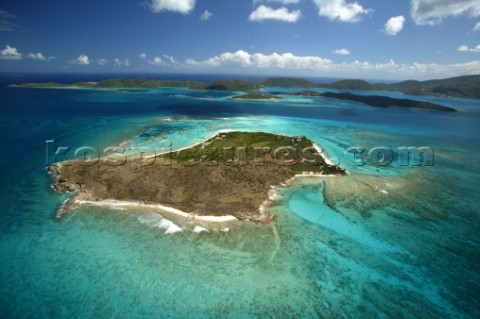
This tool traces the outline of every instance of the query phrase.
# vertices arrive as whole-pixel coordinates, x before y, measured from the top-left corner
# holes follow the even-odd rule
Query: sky
[[[399,80],[410,79],[428,79],[480,73],[480,0],[203,0],[90,0],[76,1],[54,0],[45,1],[3,0],[0,4],[0,72],[131,73],[203,73],[302,76]]]

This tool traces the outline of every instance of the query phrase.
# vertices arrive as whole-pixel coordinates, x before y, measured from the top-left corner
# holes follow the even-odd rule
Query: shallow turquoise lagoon
[[[395,109],[378,109],[359,104],[318,98],[268,102],[232,101],[230,93],[195,91],[179,89],[125,90],[65,90],[0,88],[1,108],[0,114],[1,140],[3,145],[0,211],[0,312],[1,318],[184,317],[208,318],[213,317],[246,318],[264,317],[341,318],[478,318],[480,286],[480,227],[478,183],[480,177],[479,144],[480,103],[474,100],[422,98],[458,108],[456,114]],[[326,156],[349,171],[347,177],[304,178],[288,188],[276,187],[276,203],[270,209],[278,219],[267,226],[250,223],[196,224],[166,214],[162,217],[147,210],[134,212],[85,207],[60,220],[54,218],[55,211],[67,196],[53,193],[44,166],[54,160],[52,143],[46,145],[45,140],[55,140],[56,146],[93,147],[101,153],[107,147],[120,145],[128,154],[144,148],[160,152],[170,147],[177,149],[201,141],[225,129],[247,131],[263,131],[289,135],[305,135],[323,148]],[[352,147],[371,149],[377,147],[392,149],[396,157],[389,166],[354,165],[345,150]],[[429,147],[435,152],[432,166],[402,165],[398,158],[400,147]]]

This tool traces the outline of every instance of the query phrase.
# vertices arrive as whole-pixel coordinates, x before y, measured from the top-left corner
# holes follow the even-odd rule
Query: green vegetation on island
[[[291,137],[259,132],[229,132],[220,133],[204,142],[179,151],[169,152],[148,158],[101,159],[94,164],[79,160],[71,160],[52,164],[47,168],[54,180],[53,189],[62,193],[73,193],[73,197],[66,203],[58,214],[60,216],[75,208],[77,200],[92,201],[96,202],[111,199],[162,205],[175,208],[197,215],[232,215],[240,219],[245,219],[261,222],[268,222],[271,218],[259,209],[266,201],[272,185],[282,185],[297,174],[303,173],[309,176],[316,174],[333,174],[344,175],[345,171],[337,166],[328,165],[309,139],[300,136]]]
[[[438,80],[420,81],[416,81],[410,80],[397,83],[382,83],[372,84],[363,80],[343,80],[326,84],[317,84],[307,80],[299,78],[280,77],[263,79],[257,82],[250,82],[239,80],[223,80],[207,83],[195,81],[153,80],[141,78],[123,78],[111,79],[98,82],[79,82],[71,84],[57,83],[52,82],[46,83],[37,83],[15,84],[10,85],[10,87],[46,88],[62,88],[75,87],[98,88],[151,88],[174,87],[184,87],[197,90],[212,90],[245,91],[250,92],[259,91],[264,87],[299,88],[309,89],[316,88],[326,88],[342,90],[389,91],[397,91],[412,95],[447,97],[472,98],[480,98],[480,75],[472,75]]]
[[[143,78],[117,78],[100,81],[101,82],[80,82],[69,84],[51,82],[47,83],[39,83],[13,84],[9,87],[47,88],[57,88],[80,87],[105,89],[112,88],[152,88],[175,87],[185,87],[190,89],[203,90],[217,90],[240,91],[256,91],[261,88],[259,84],[252,83],[239,80],[222,80],[208,83],[204,83],[199,81],[186,81],[164,80],[151,80]]]
[[[324,84],[318,85],[318,87],[335,89],[342,90],[375,90],[374,86],[373,86],[369,83],[367,81],[361,80],[357,80],[353,79],[351,80],[342,80],[329,84]]]
[[[271,94],[251,93],[247,93],[249,94],[245,94],[232,97],[235,99],[250,100],[264,100],[281,99],[281,97],[277,95]]]
[[[202,82],[192,81],[184,81],[162,80],[152,80],[141,78],[118,78],[116,79],[111,79],[98,82],[95,86],[97,88],[150,88],[173,87],[200,87],[204,84]]]
[[[266,87],[271,87],[294,88],[313,88],[318,87],[318,84],[316,84],[310,81],[303,79],[299,78],[283,77],[278,77],[276,78],[267,78],[257,82],[260,85]]]
[[[385,96],[371,95],[359,95],[348,93],[342,93],[326,92],[321,95],[324,97],[334,98],[338,99],[354,101],[366,104],[371,106],[378,107],[396,107],[411,108],[427,110],[432,110],[445,111],[456,112],[456,110],[452,108],[428,102],[409,99],[401,99],[393,98]]]
[[[261,89],[261,87],[259,84],[238,80],[221,80],[219,81],[211,82],[206,84],[202,87],[198,87],[198,89],[215,90],[239,91],[257,91]]]
[[[328,92],[322,93],[311,90],[305,90],[307,91],[293,92],[275,92],[273,96],[290,95],[294,96],[315,97],[335,98],[336,99],[347,100],[359,102],[368,105],[376,107],[396,107],[411,108],[427,110],[446,111],[455,112],[456,110],[452,108],[433,103],[409,99],[401,99],[384,96],[374,95],[358,95],[350,93],[342,93]]]
[[[320,84],[319,87],[346,90],[364,90],[368,91],[372,90],[383,91],[398,91],[410,95],[448,97],[471,98],[480,98],[480,75],[472,75],[468,76],[463,76],[444,79],[421,81],[408,80],[397,83],[383,83],[371,84],[365,81],[359,80],[345,80],[339,81],[329,84]]]
[[[379,89],[393,91],[400,91],[406,94],[415,95],[446,97],[473,98],[480,98],[480,75],[473,75],[469,76],[463,76],[438,80],[416,81],[411,80],[398,83],[384,84],[375,84],[376,89]]]
[[[306,90],[308,91],[305,91],[289,93],[289,95],[303,96],[308,97],[321,97],[322,95],[323,94],[316,91],[310,90]]]

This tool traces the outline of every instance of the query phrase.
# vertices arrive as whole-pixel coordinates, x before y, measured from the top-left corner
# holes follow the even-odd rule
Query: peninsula
[[[63,216],[83,203],[112,203],[112,200],[135,203],[139,205],[160,205],[178,210],[194,216],[233,216],[240,220],[248,220],[264,223],[269,222],[273,217],[261,209],[268,203],[269,193],[273,185],[283,185],[296,176],[343,175],[347,172],[341,168],[328,164],[322,156],[319,147],[307,138],[302,136],[292,137],[259,132],[224,132],[216,135],[199,144],[180,150],[142,157],[125,157],[118,153],[118,158],[106,158],[93,163],[80,160],[70,160],[52,164],[47,168],[54,181],[52,188],[61,193],[72,193],[72,197],[67,201],[57,213],[57,217]]]
[[[272,94],[267,94],[253,93],[241,95],[233,97],[234,99],[251,100],[276,100],[281,99],[281,95],[289,95],[309,97],[319,97],[353,101],[365,104],[370,106],[384,108],[391,107],[395,107],[417,109],[437,111],[457,112],[455,109],[434,103],[409,99],[402,99],[376,95],[361,95],[349,93],[341,93],[329,92],[321,93],[316,91],[308,90],[307,91],[295,92],[291,93],[275,92]]]
[[[457,112],[454,108],[444,106],[434,103],[409,99],[403,99],[393,98],[385,96],[373,95],[360,95],[349,93],[342,93],[327,92],[320,95],[326,97],[344,100],[348,100],[366,104],[371,106],[378,107],[396,107],[429,110],[445,111],[452,112]]]

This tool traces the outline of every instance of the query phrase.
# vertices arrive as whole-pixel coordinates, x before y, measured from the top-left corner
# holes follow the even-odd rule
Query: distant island
[[[429,102],[413,100],[411,99],[401,99],[375,95],[359,95],[348,93],[340,93],[326,92],[321,94],[321,96],[326,97],[354,101],[366,104],[371,106],[378,107],[392,107],[409,108],[427,110],[445,111],[452,112],[456,112],[455,108],[452,108]]]
[[[311,97],[322,97],[353,101],[376,107],[394,107],[441,111],[456,112],[455,108],[452,108],[429,102],[407,99],[401,99],[375,95],[358,95],[350,93],[340,93],[328,92],[322,93],[314,91],[303,91],[299,92],[288,93],[282,92],[274,92],[274,94],[266,94],[252,93],[232,97],[235,99],[252,100],[264,100],[281,99],[280,95],[291,95]]]
[[[480,98],[480,75],[470,75],[437,80],[419,81],[410,80],[397,83],[372,83],[362,80],[343,80],[331,83],[314,83],[305,79],[286,77],[267,78],[256,82],[248,82],[240,80],[223,80],[206,83],[195,81],[182,81],[152,80],[140,78],[125,78],[111,79],[98,82],[81,82],[69,84],[55,83],[37,83],[15,84],[10,85],[10,87],[27,87],[50,88],[75,87],[108,88],[150,88],[173,87],[186,87],[191,89],[208,90],[249,91],[258,91],[265,87],[296,88],[302,88],[306,89],[317,88],[326,88],[344,90],[385,91],[396,91],[411,95],[446,97],[473,98]]]
[[[380,88],[371,85],[364,81],[358,80],[344,80],[326,85],[319,85],[303,79],[291,78],[268,78],[255,83],[252,83],[240,80],[223,80],[207,83],[195,81],[177,81],[151,80],[139,78],[120,78],[106,80],[99,82],[79,82],[71,84],[64,84],[52,82],[44,83],[29,83],[17,85],[13,84],[9,87],[44,88],[70,88],[81,87],[102,89],[115,88],[151,88],[174,87],[185,87],[194,90],[212,90],[235,91],[250,92],[234,96],[233,99],[246,100],[277,100],[281,99],[281,95],[294,95],[312,97],[321,97],[341,99],[354,101],[377,107],[398,107],[442,111],[456,111],[455,109],[437,104],[409,99],[400,99],[376,95],[358,95],[350,93],[344,93],[326,92],[322,93],[312,90],[308,90],[297,92],[274,92],[267,94],[258,92],[265,86],[287,88],[319,88],[324,87],[343,90],[372,90]]]
[[[58,83],[54,82],[40,83],[13,84],[8,87],[47,88],[69,88],[79,87],[105,89],[114,88],[153,88],[176,87],[184,87],[195,90],[214,90],[237,91],[258,91],[261,89],[261,85],[256,83],[252,83],[240,80],[223,80],[206,83],[195,81],[154,80],[139,78],[118,78],[114,79],[110,79],[98,82],[78,82],[70,84]]]
[[[319,87],[346,90],[382,91],[396,91],[411,95],[445,97],[472,98],[480,98],[480,75],[472,75],[470,76],[463,76],[437,80],[419,81],[410,80],[397,83],[381,83],[371,84],[368,82],[361,80],[345,80],[339,81],[329,84],[320,84]]]
[[[277,95],[271,94],[251,93],[247,93],[249,94],[245,94],[232,97],[235,99],[250,100],[265,100],[280,99],[282,98]]]
[[[78,160],[71,160],[52,164],[47,168],[54,181],[52,188],[58,192],[72,194],[57,213],[57,217],[61,217],[82,204],[110,206],[119,201],[132,205],[154,207],[165,207],[180,211],[192,217],[213,216],[233,216],[238,219],[266,223],[273,217],[262,210],[267,203],[271,186],[285,184],[295,176],[344,175],[345,170],[327,163],[314,143],[304,136],[291,137],[260,132],[222,132],[202,142],[184,149],[153,156],[148,159],[132,158],[109,162],[88,163]]]

